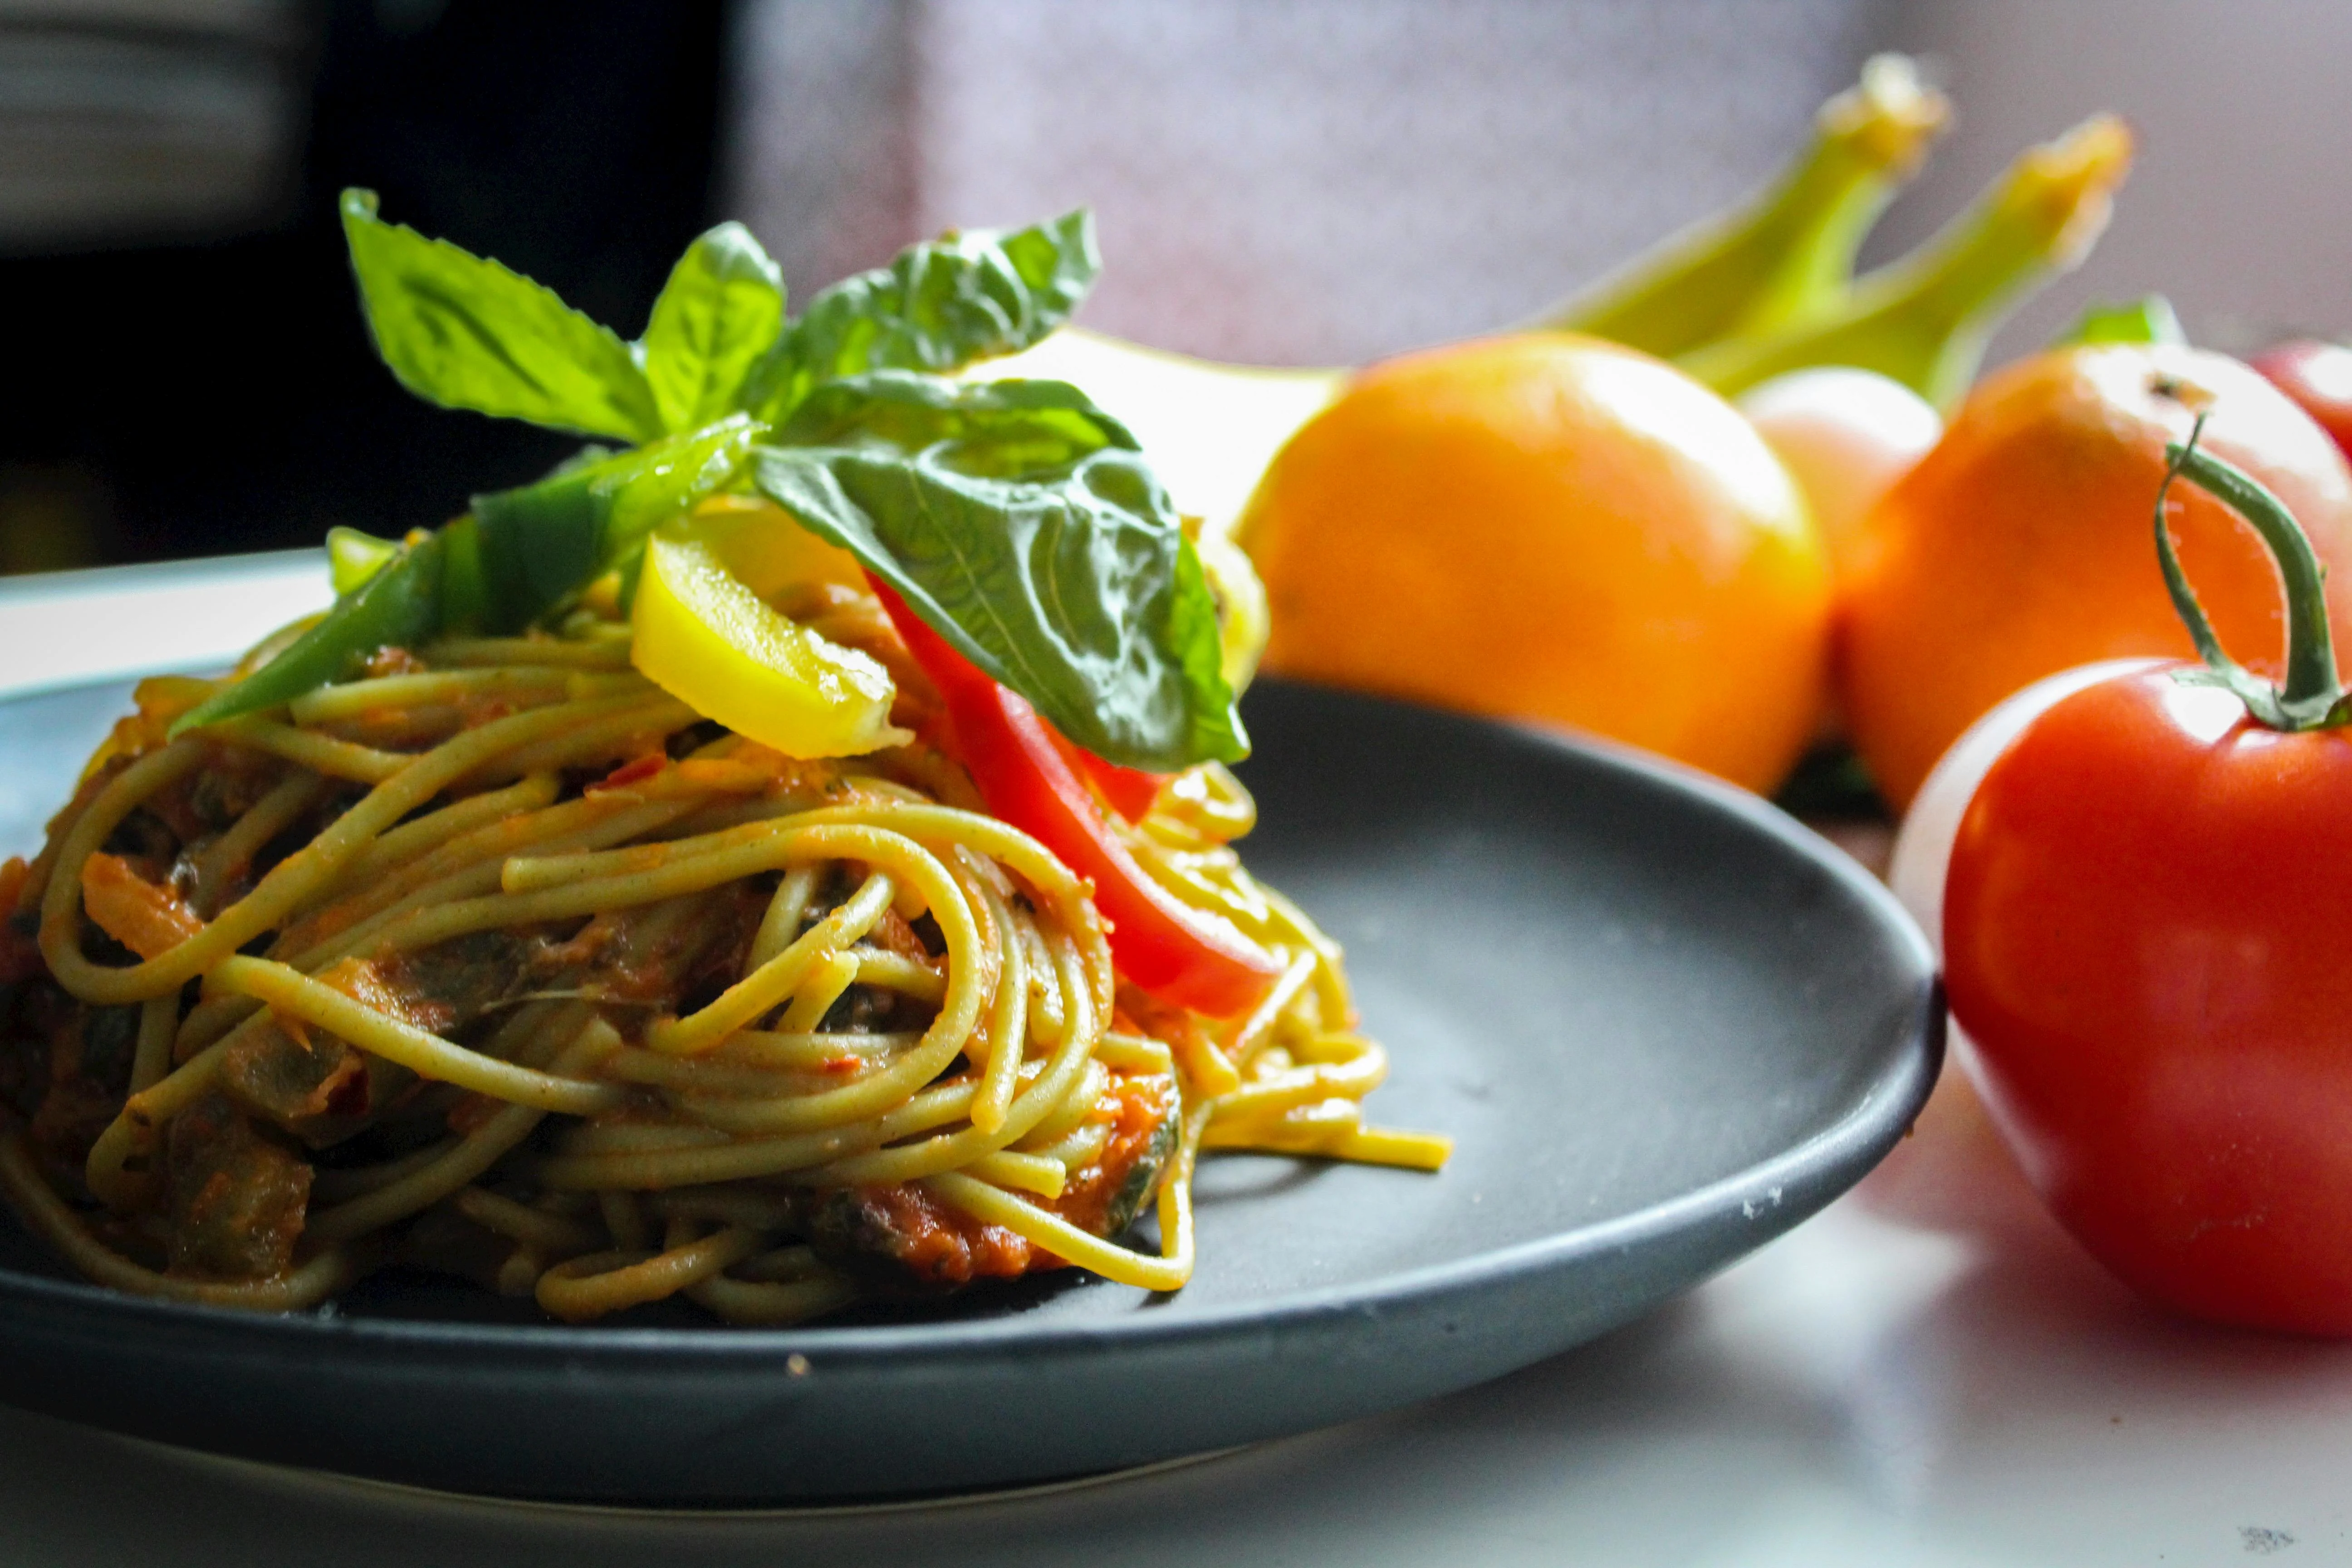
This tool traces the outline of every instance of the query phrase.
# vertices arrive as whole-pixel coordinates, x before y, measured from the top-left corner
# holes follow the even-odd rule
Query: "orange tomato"
[[[1838,679],[1849,731],[1890,805],[1906,806],[1942,752],[1973,721],[2011,692],[2064,668],[2120,656],[2194,656],[2163,583],[2152,538],[2154,503],[2166,464],[2164,443],[2186,437],[2198,406],[2210,411],[2202,446],[2256,476],[2300,519],[2330,574],[2328,596],[2336,625],[2352,625],[2352,472],[2324,430],[2252,369],[2221,354],[2174,345],[2103,344],[2050,351],[1987,378],[1968,400],[1940,442],[1883,498],[1868,517],[1853,580],[1842,595]],[[2172,506],[2182,562],[2224,645],[2249,666],[2275,674],[2284,641],[2284,609],[2274,568],[2250,527],[2202,490],[2176,486]]]
[[[1396,359],[1365,372],[1277,454],[1242,518],[1240,537],[1265,582],[1272,627],[1264,664],[1279,673],[1498,716],[1570,725],[1646,747],[1760,791],[1777,784],[1806,743],[1825,690],[1830,581],[1824,552],[1791,479],[1753,428],[1722,398],[1664,362],[1595,338],[1533,333],[1451,346]]]

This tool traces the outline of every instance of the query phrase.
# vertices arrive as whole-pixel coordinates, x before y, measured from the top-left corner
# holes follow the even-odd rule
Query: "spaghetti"
[[[874,1296],[1067,1264],[1154,1291],[1181,1288],[1194,1269],[1191,1176],[1203,1151],[1249,1149],[1435,1169],[1444,1139],[1366,1126],[1360,1106],[1387,1067],[1380,1047],[1358,1033],[1338,950],[1295,907],[1249,877],[1231,847],[1255,817],[1247,794],[1215,763],[1178,774],[1133,824],[1113,817],[1136,860],[1176,900],[1222,919],[1281,960],[1280,980],[1244,1016],[1213,1020],[1160,1003],[1121,980],[1088,887],[1031,837],[982,812],[954,762],[919,742],[843,762],[791,759],[709,721],[631,670],[626,626],[578,612],[561,633],[386,649],[362,674],[268,712],[165,738],[216,682],[149,680],[32,861],[0,874],[17,917],[0,949],[0,1090],[21,1116],[0,1142],[0,1188],[26,1225],[85,1277],[126,1291],[272,1311],[310,1307],[387,1265],[463,1274],[574,1322],[677,1295],[733,1323],[791,1323]],[[835,618],[842,640],[889,638],[870,602]],[[1159,1253],[1131,1250],[1118,1237],[1156,1205]],[[899,696],[911,725],[926,699],[919,684]]]

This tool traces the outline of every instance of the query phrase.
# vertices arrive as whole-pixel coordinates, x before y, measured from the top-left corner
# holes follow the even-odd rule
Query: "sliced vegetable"
[[[1213,1016],[1238,1016],[1262,1001],[1284,971],[1281,962],[1217,915],[1184,905],[1153,880],[1119,840],[1036,709],[980,671],[887,585],[877,579],[875,588],[914,658],[940,690],[953,728],[954,747],[992,814],[1035,837],[1093,887],[1095,901],[1109,926],[1108,941],[1121,974],[1160,998]]]
[[[481,569],[487,596],[479,624],[495,633],[520,629],[550,612],[595,578],[625,563],[656,523],[678,515],[735,478],[761,430],[751,417],[738,413],[706,428],[562,469],[534,485],[474,497],[472,515],[479,531]]]
[[[1244,754],[1216,610],[1199,560],[1129,432],[1066,384],[1013,382],[964,388],[926,374],[1031,346],[1069,316],[1099,267],[1085,212],[1015,232],[953,235],[821,293],[800,321],[785,325],[781,276],[747,230],[724,224],[699,237],[676,268],[635,346],[496,263],[378,219],[372,194],[352,190],[343,202],[346,229],[377,346],[405,384],[432,401],[645,443],[621,454],[593,449],[537,484],[475,498],[473,510],[436,535],[428,559],[402,566],[382,542],[339,533],[332,552],[344,602],[261,679],[240,682],[182,725],[268,707],[344,674],[363,653],[352,639],[395,621],[404,640],[462,628],[511,633],[551,617],[602,574],[618,572],[625,603],[638,587],[644,536],[733,481],[758,439],[761,488],[809,528],[897,585],[966,654],[1038,703],[1069,737],[1116,765],[1150,770]],[[768,618],[754,584],[721,585],[724,563],[683,547],[668,555],[649,625],[679,634],[648,656],[713,710],[709,681],[679,669],[725,667],[724,649],[845,719],[825,751],[877,744],[873,704],[887,700]],[[1255,651],[1242,604],[1236,667]],[[1114,774],[1111,794],[1133,799],[1142,787]],[[404,606],[397,618],[363,609],[378,598]]]
[[[1013,231],[968,231],[906,248],[890,265],[842,280],[815,295],[804,315],[782,336],[748,382],[740,405],[779,424],[816,387],[830,380],[886,369],[946,373],[978,360],[1018,352],[1039,342],[1071,315],[1101,268],[1090,213],[1081,208],[1049,222]]]
[[[1270,612],[1265,588],[1247,553],[1235,542],[1229,530],[1235,518],[1222,527],[1204,521],[1192,540],[1218,614],[1222,674],[1237,697],[1252,682],[1270,634]]]
[[[143,960],[157,957],[200,933],[205,923],[174,889],[145,881],[121,857],[96,853],[83,862],[80,877],[85,911],[98,927]]]
[[[1097,797],[1109,809],[1129,823],[1139,820],[1155,802],[1169,775],[1122,767],[1108,762],[1055,734],[1055,738],[1076,771],[1092,786]]]
[[[339,596],[351,593],[370,579],[398,553],[398,542],[381,539],[348,526],[336,526],[329,530],[326,542],[331,584]]]
[[[442,535],[419,532],[400,545],[393,558],[355,591],[342,596],[317,624],[256,671],[194,707],[172,723],[170,735],[275,708],[320,686],[352,677],[372,654],[387,646],[407,646],[427,635],[438,623],[446,552]]]
[[[679,514],[734,477],[759,427],[740,414],[704,430],[566,468],[533,486],[475,498],[475,512],[396,546],[353,531],[339,530],[329,542],[340,597],[322,620],[268,663],[176,721],[172,734],[273,708],[321,686],[348,678],[367,658],[386,646],[407,646],[454,631],[512,632],[527,626],[631,557],[656,522]]]
[[[860,754],[912,739],[888,723],[894,687],[887,669],[862,651],[843,647],[793,622],[761,600],[745,580],[760,575],[761,519],[721,518],[665,526],[648,540],[633,612],[632,661],[642,673],[700,713],[790,756],[811,758]]]
[[[343,226],[368,324],[381,357],[406,388],[431,402],[583,434],[643,442],[664,433],[654,393],[630,348],[615,334],[564,303],[553,291],[492,261],[378,217],[375,193],[350,188],[341,197]]]
[[[1114,763],[1156,771],[1245,755],[1246,743],[1223,669],[1215,607],[1192,546],[1127,430],[1066,383],[1011,382],[964,384],[887,371],[822,387],[778,433],[784,445],[760,447],[751,467],[756,486],[807,528],[851,552],[975,666],[1028,699],[1069,739]]]

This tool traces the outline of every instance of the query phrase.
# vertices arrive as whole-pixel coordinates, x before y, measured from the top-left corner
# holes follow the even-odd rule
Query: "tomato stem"
[[[2284,504],[2252,476],[2197,446],[2207,416],[2200,413],[2186,441],[2167,444],[2168,465],[2155,507],[2155,533],[2159,561],[2170,596],[2208,669],[2200,674],[2241,697],[2256,721],[2273,730],[2292,731],[2339,726],[2352,719],[2352,705],[2338,679],[2321,568],[2307,537]],[[2167,507],[2170,487],[2183,477],[2240,512],[2253,528],[2278,565],[2284,592],[2287,623],[2286,679],[2282,687],[2262,681],[2226,653],[2180,565],[2168,524]]]

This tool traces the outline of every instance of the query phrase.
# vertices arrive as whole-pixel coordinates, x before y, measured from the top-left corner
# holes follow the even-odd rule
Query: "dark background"
[[[518,424],[428,409],[400,391],[367,349],[332,212],[339,186],[377,187],[386,216],[510,263],[631,335],[687,238],[719,216],[746,220],[782,265],[795,300],[942,226],[1024,223],[1083,202],[1097,210],[1108,269],[1080,319],[1097,330],[1213,358],[1342,365],[1507,325],[1755,187],[1799,147],[1813,108],[1877,47],[1918,53],[1958,103],[1958,128],[1870,239],[1865,263],[1892,259],[1947,222],[2023,147],[2107,108],[2138,130],[2142,153],[2097,252],[2021,309],[1994,342],[1994,363],[2033,349],[2094,300],[2168,293],[2200,342],[2242,352],[2296,332],[2352,333],[2352,167],[2338,145],[2352,8],[2331,0],[5,0],[0,32],[0,573],[312,544],[339,521],[384,534],[452,516],[472,492],[530,478],[568,445]]]
[[[577,445],[518,423],[428,408],[401,389],[375,358],[356,306],[333,199],[347,184],[378,189],[384,216],[503,260],[627,335],[635,335],[672,260],[709,219],[719,123],[725,8],[717,3],[501,4],[472,0],[423,8],[339,0],[311,10],[276,47],[308,110],[303,155],[256,232],[217,242],[131,248],[81,248],[0,259],[11,374],[0,424],[0,569],[26,569],[315,544],[331,523],[392,534],[462,511],[470,491],[525,481]]]

